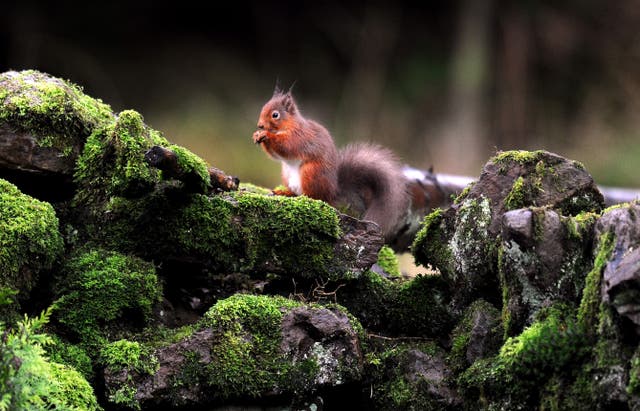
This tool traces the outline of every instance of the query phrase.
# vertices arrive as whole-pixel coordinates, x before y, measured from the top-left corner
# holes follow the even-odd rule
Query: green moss
[[[13,328],[6,328],[5,324],[0,322],[0,333],[3,337],[0,346],[0,408],[8,410],[42,410],[46,409],[67,410],[81,410],[94,411],[102,409],[98,404],[92,388],[79,372],[69,367],[52,362],[45,357],[44,346],[52,342],[48,335],[39,333],[39,331],[48,321],[51,310],[46,310],[41,316],[33,318],[26,317]]]
[[[498,272],[502,303],[502,310],[501,312],[502,324],[504,332],[504,341],[510,336],[509,333],[513,326],[513,321],[509,307],[509,302],[512,297],[512,292],[509,285],[504,268],[505,254],[505,247],[500,247],[498,251],[498,265],[499,269]]]
[[[520,175],[514,182],[511,190],[505,198],[504,200],[505,210],[512,210],[524,207],[526,202],[525,201],[528,195],[524,193],[524,178]]]
[[[98,197],[94,200],[102,200],[105,196],[121,196],[136,197],[143,193],[150,191],[155,184],[160,181],[160,171],[150,167],[144,160],[144,155],[147,150],[154,145],[168,146],[169,142],[157,132],[146,127],[140,114],[132,110],[125,110],[118,115],[117,121],[94,132],[88,138],[81,156],[78,160],[74,177],[81,189],[78,197],[87,201],[93,196]]]
[[[59,223],[54,211],[50,204],[42,202],[23,194],[13,185],[4,180],[0,179],[0,288],[5,289],[4,295],[8,295],[15,291],[22,293],[19,297],[24,297],[30,291],[38,277],[38,271],[50,269],[63,250],[63,242],[58,227]]]
[[[489,335],[485,336],[487,347],[492,347],[497,350],[502,340],[503,330],[500,321],[501,314],[493,305],[483,300],[476,300],[465,310],[465,314],[455,327],[451,334],[451,348],[447,357],[447,361],[452,371],[457,374],[470,366],[467,359],[467,352],[471,338],[471,333],[474,327],[474,322],[477,316],[481,315],[485,317],[487,321],[491,321],[495,320],[495,327]],[[490,341],[495,340],[493,344]]]
[[[267,188],[262,187],[249,183],[241,182],[239,186],[239,191],[249,192],[251,193],[265,195],[270,195],[272,194],[272,190]]]
[[[381,410],[443,410],[443,405],[433,393],[434,385],[443,384],[442,380],[428,380],[431,375],[407,374],[405,370],[413,368],[416,356],[427,358],[441,355],[441,351],[434,342],[425,342],[421,343],[394,343],[379,353],[370,361],[367,373],[371,386],[370,400],[374,409]],[[416,369],[417,374],[421,371]]]
[[[470,183],[460,192],[460,194],[453,200],[453,204],[459,204],[463,202],[468,196],[471,190],[476,183],[475,181]]]
[[[206,193],[211,184],[207,163],[201,158],[183,147],[176,145],[170,145],[168,148],[176,154],[178,165],[184,173],[198,176],[199,189],[201,193]]]
[[[45,347],[48,356],[51,361],[71,367],[81,373],[86,379],[91,380],[94,376],[92,362],[90,358],[84,349],[77,345],[71,344],[64,341],[57,336],[53,335],[52,338],[52,344]]]
[[[215,269],[221,270],[236,271],[240,270],[241,261],[236,259],[243,244],[240,233],[232,220],[235,209],[234,205],[221,197],[209,197],[201,195],[194,195],[180,208],[169,211],[171,204],[162,204],[161,214],[151,217],[161,217],[164,223],[159,224],[154,221],[148,223],[152,231],[158,230],[155,238],[166,239],[160,244],[154,244],[153,247],[161,246],[158,251],[167,255],[193,255],[205,258],[212,258],[220,263],[214,265]],[[141,217],[146,218],[147,208],[140,208]],[[126,208],[125,204],[119,214],[125,212]]]
[[[340,289],[337,294],[338,302],[349,310],[369,331],[373,330],[383,333],[433,337],[449,333],[455,318],[447,307],[447,303],[450,299],[447,286],[440,275],[419,275],[410,280],[402,281],[390,281],[371,271],[366,271],[360,278]]]
[[[145,373],[151,375],[156,372],[159,366],[157,359],[149,348],[137,342],[122,339],[107,344],[100,350],[99,361],[103,366],[117,370],[126,367],[141,373]]]
[[[497,363],[496,357],[478,359],[468,369],[458,376],[457,381],[458,392],[465,398],[465,402],[469,405],[468,409],[487,409],[489,400],[500,395],[501,386],[496,382],[504,378],[504,368]]]
[[[378,254],[378,259],[377,264],[392,278],[401,278],[402,276],[400,271],[398,258],[393,249],[387,246],[383,246],[380,250]]]
[[[97,402],[93,389],[81,373],[70,367],[65,365],[55,363],[51,363],[51,381],[56,388],[55,390],[56,394],[59,398],[63,399],[67,406],[57,405],[54,409],[84,410],[88,411],[93,410],[100,410],[102,409]]]
[[[278,196],[264,196],[247,193],[234,193],[233,198],[237,201],[238,211],[242,219],[242,228],[246,251],[244,265],[249,269],[259,263],[269,262],[275,266],[290,267],[317,267],[310,274],[319,269],[331,276],[332,267],[330,265],[334,255],[334,242],[341,234],[338,216],[334,208],[323,202],[304,197],[290,198]]]
[[[208,382],[222,398],[244,395],[255,397],[261,393],[274,387],[282,387],[288,384],[286,379],[290,371],[286,359],[278,354],[281,337],[281,324],[284,311],[301,305],[300,303],[280,297],[268,297],[245,295],[237,295],[218,302],[206,313],[201,322],[201,327],[209,327],[220,333],[220,340],[212,349],[212,355],[215,359],[211,364],[206,377]]]
[[[204,367],[201,363],[198,369],[191,366],[190,378],[199,380],[211,387],[217,398],[225,399],[239,397],[254,398],[265,392],[278,392],[303,393],[320,384],[334,379],[355,378],[352,365],[342,365],[338,364],[337,368],[327,361],[327,353],[321,342],[316,342],[310,350],[309,356],[303,359],[290,358],[290,353],[281,351],[283,315],[302,304],[282,297],[244,295],[235,295],[217,303],[206,313],[199,324],[199,328],[210,328],[216,333],[217,339],[211,347],[212,362]],[[315,306],[307,307],[313,309],[338,309],[345,312],[344,308],[334,306],[330,308]],[[173,382],[177,388],[185,383],[178,378]],[[193,364],[198,366],[198,359],[194,358]],[[335,371],[341,375],[334,376]]]
[[[630,361],[629,374],[629,380],[628,384],[626,388],[626,392],[630,395],[636,396],[640,396],[640,353],[637,349]]]
[[[413,280],[398,284],[397,289],[393,294],[392,304],[386,307],[389,311],[390,316],[389,320],[393,322],[392,328],[406,335],[413,335],[434,337],[447,332],[451,329],[455,316],[446,306],[448,299],[447,286],[440,275],[418,275]]]
[[[589,341],[586,337],[586,330],[575,321],[573,309],[560,304],[540,311],[537,320],[520,334],[507,340],[496,357],[477,361],[459,376],[458,382],[462,393],[470,399],[477,398],[479,403],[500,403],[501,399],[507,398],[511,409],[534,408],[540,403],[541,386],[555,377],[563,378],[580,365],[590,352]]]
[[[522,208],[529,206],[536,206],[536,199],[542,191],[542,179],[546,172],[546,168],[536,166],[536,173],[525,176],[519,176],[514,182],[511,190],[504,199],[505,210],[512,210]],[[536,164],[543,164],[541,161]],[[537,170],[541,170],[539,175]]]
[[[592,270],[587,275],[580,305],[578,310],[577,321],[588,329],[594,329],[598,320],[598,312],[601,304],[600,289],[601,280],[603,271],[613,251],[615,244],[615,237],[613,233],[609,232],[603,234],[598,240],[598,244],[595,258]]]
[[[134,257],[130,257],[114,252],[94,250],[76,256],[68,261],[64,269],[65,277],[60,279],[56,288],[56,293],[59,297],[57,304],[58,320],[75,333],[87,348],[93,348],[102,343],[125,325],[134,326],[145,323],[150,317],[153,306],[161,299],[161,289],[153,265]]]
[[[587,236],[591,234],[593,226],[598,218],[598,215],[592,212],[584,211],[575,216],[569,218],[565,220],[565,225],[569,238],[573,240],[581,240]]]
[[[169,239],[168,243],[177,255],[197,255],[214,260],[218,270],[251,272],[268,265],[273,271],[298,270],[297,274],[312,277],[319,274],[333,276],[331,264],[334,256],[334,242],[341,234],[338,217],[334,209],[325,203],[304,197],[289,198],[237,192],[226,198],[218,197],[193,196],[189,204],[165,218],[165,224],[161,226],[151,225],[163,231],[159,238]]]
[[[573,312],[570,308],[562,305],[556,305],[539,312],[537,321],[523,331],[519,336],[508,339],[500,350],[500,358],[507,367],[509,371],[518,376],[529,378],[533,381],[539,381],[551,373],[557,373],[563,371],[565,367],[583,357],[587,352],[587,343],[583,329],[572,318]]]
[[[453,271],[453,264],[451,251],[448,242],[448,231],[445,225],[444,210],[437,208],[424,218],[418,231],[411,247],[416,263],[426,266],[431,265],[437,268],[442,272],[449,273]]]
[[[603,210],[602,215],[603,215],[613,210],[618,209],[631,209],[632,205],[637,204],[637,199],[636,201],[614,204],[610,206]]]
[[[540,150],[536,151],[515,150],[511,151],[507,151],[499,153],[488,161],[498,164],[502,164],[514,162],[522,165],[535,163],[539,161],[540,157],[545,152]]]
[[[545,385],[544,389],[542,390],[539,408],[541,410],[563,410],[590,411],[594,409],[598,409],[597,400],[594,396],[594,387],[590,367],[587,366],[577,370],[575,379],[567,378],[561,378],[557,376],[552,377]]]
[[[379,330],[394,323],[388,307],[394,304],[398,286],[396,283],[389,280],[372,271],[365,271],[361,277],[343,287],[337,295],[338,302],[343,305],[362,322],[365,327],[370,330]]]
[[[536,207],[531,209],[532,213],[533,238],[536,243],[540,243],[544,240],[543,236],[544,236],[545,221],[547,214],[547,209],[543,207]]]
[[[105,367],[106,372],[120,372],[124,369],[129,373],[153,375],[159,369],[159,364],[151,349],[137,342],[123,339],[106,344],[101,350],[99,356],[99,363]],[[115,389],[111,386],[106,394],[110,403],[128,407],[134,409],[140,409],[140,405],[135,397],[137,391],[131,380],[127,379],[125,383]]]
[[[114,120],[109,106],[84,94],[81,88],[71,83],[34,70],[27,70],[19,72],[11,71],[0,74],[0,123],[7,123],[16,128],[33,134],[38,137],[39,144],[44,147],[54,147],[63,155],[71,155],[74,140],[81,142],[94,130]]]

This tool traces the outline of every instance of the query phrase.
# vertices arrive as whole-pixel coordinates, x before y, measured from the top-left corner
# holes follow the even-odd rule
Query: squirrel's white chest
[[[301,160],[281,160],[282,164],[282,174],[286,182],[289,189],[293,192],[298,195],[302,194],[300,170]]]

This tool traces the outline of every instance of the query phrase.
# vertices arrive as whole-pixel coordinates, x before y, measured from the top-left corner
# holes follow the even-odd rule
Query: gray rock
[[[539,310],[557,301],[574,301],[578,299],[584,285],[584,276],[590,267],[591,261],[590,247],[595,215],[578,221],[573,217],[561,216],[555,211],[544,208],[534,208],[509,211],[504,214],[502,222],[502,257],[500,261],[500,268],[503,285],[506,289],[507,307],[510,315],[507,325],[507,335],[514,335],[530,322]]]
[[[596,227],[596,235],[600,236],[606,233],[612,233],[614,237],[614,245],[612,254],[603,272],[602,287],[602,296],[604,301],[610,303],[620,315],[629,319],[636,327],[636,333],[640,334],[640,209],[640,205],[633,203],[608,210],[600,219]]]

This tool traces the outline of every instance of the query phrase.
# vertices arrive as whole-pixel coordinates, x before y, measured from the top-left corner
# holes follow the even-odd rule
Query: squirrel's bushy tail
[[[379,225],[387,241],[395,235],[408,212],[410,203],[407,187],[407,180],[397,159],[391,151],[378,145],[360,143],[347,146],[340,153],[338,172],[338,185],[339,189],[337,206],[349,214],[362,219],[373,221]]]

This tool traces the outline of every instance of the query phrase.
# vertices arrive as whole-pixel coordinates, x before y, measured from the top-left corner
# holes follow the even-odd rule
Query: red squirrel
[[[253,137],[254,143],[259,144],[270,157],[282,163],[282,178],[286,190],[273,190],[278,195],[303,195],[326,202],[346,213],[358,218],[375,222],[380,227],[387,243],[397,234],[408,211],[410,202],[407,187],[407,181],[397,160],[391,151],[377,145],[363,143],[350,145],[338,152],[331,134],[323,126],[302,116],[290,91],[286,93],[276,89],[272,97],[262,108]]]

